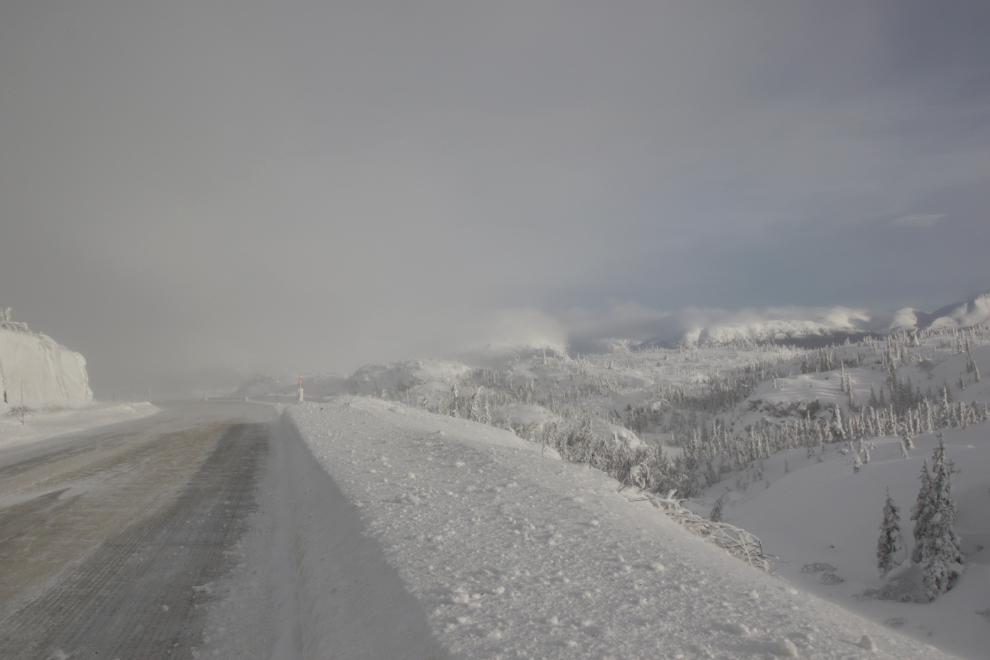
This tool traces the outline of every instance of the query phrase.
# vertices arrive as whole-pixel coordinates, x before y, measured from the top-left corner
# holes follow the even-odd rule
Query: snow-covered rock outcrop
[[[60,345],[46,335],[32,332],[22,323],[10,322],[9,310],[5,310],[0,320],[0,387],[3,397],[0,401],[0,412],[22,404],[32,408],[60,408],[81,406],[92,400],[93,394],[89,386],[85,358],[80,354]]]

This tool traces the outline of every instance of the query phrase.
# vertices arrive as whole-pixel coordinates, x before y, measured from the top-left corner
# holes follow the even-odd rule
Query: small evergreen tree
[[[885,505],[883,511],[883,520],[880,526],[880,535],[878,539],[877,550],[878,567],[882,576],[887,574],[896,564],[894,556],[903,543],[899,524],[900,520],[899,509],[894,503],[887,488]]]
[[[713,522],[722,522],[722,517],[723,503],[725,495],[723,493],[716,501],[710,514],[709,519]]]
[[[450,416],[455,417],[459,417],[459,394],[456,382],[451,385],[451,401]]]
[[[480,386],[470,400],[469,419],[472,421],[478,422],[482,421],[483,413],[482,414],[481,395],[483,390]]]
[[[922,551],[923,539],[927,533],[928,520],[934,513],[932,505],[931,480],[928,469],[927,458],[923,462],[920,478],[921,484],[916,503],[912,510],[911,520],[915,522],[913,533],[915,544],[911,554],[912,563],[920,564],[922,560]]]
[[[933,453],[932,474],[928,475],[927,464],[923,467],[922,486],[912,519],[917,521],[914,532],[916,543],[911,559],[922,567],[924,593],[929,602],[939,595],[951,589],[961,574],[963,561],[959,540],[953,529],[955,509],[951,496],[950,469],[945,458],[944,438],[939,433],[938,444]]]

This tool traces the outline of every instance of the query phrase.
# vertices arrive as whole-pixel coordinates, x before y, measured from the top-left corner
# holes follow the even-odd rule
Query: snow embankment
[[[20,415],[0,417],[0,450],[36,443],[60,436],[84,431],[95,428],[148,416],[158,411],[157,407],[147,402],[143,402],[132,404],[101,402],[83,408],[46,411],[32,411],[26,415],[23,423]]]
[[[94,396],[89,387],[84,356],[60,345],[45,335],[23,330],[0,327],[0,388],[4,394],[0,404],[0,412],[23,405],[32,408],[59,408],[80,406],[89,403]]]
[[[935,659],[949,657],[929,646],[862,619],[745,564],[687,532],[633,492],[617,493],[615,482],[600,472],[562,461],[507,432],[460,419],[441,417],[382,400],[343,397],[328,403],[289,406],[281,421],[288,466],[298,615],[302,657],[509,658],[782,657]]]

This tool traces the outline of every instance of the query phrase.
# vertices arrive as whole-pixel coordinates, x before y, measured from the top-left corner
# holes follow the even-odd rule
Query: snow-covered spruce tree
[[[713,522],[722,522],[722,517],[723,503],[725,495],[724,494],[717,499],[709,516],[709,519]]]
[[[456,382],[454,382],[451,387],[451,403],[450,416],[455,417],[459,417],[459,394]]]
[[[881,576],[885,575],[896,566],[894,556],[903,542],[900,527],[899,509],[894,503],[887,488],[885,505],[883,511],[883,520],[880,526],[880,533],[877,546],[877,565],[881,572]]]
[[[963,561],[959,540],[953,529],[955,506],[951,498],[950,470],[946,462],[944,442],[940,433],[939,442],[933,453],[932,475],[928,476],[927,465],[923,466],[922,485],[912,517],[916,522],[914,533],[916,543],[911,560],[922,567],[924,594],[928,601],[934,600],[938,595],[951,589],[961,574]]]
[[[482,416],[481,396],[483,389],[479,386],[470,401],[469,412],[469,418],[471,421],[480,422],[482,421]]]
[[[854,473],[858,473],[862,467],[862,462],[858,454],[856,454],[853,463],[853,467]]]
[[[927,533],[928,520],[934,513],[931,478],[928,470],[927,459],[924,459],[920,478],[921,484],[916,503],[912,510],[911,520],[915,522],[913,533],[915,544],[911,554],[912,563],[920,564],[922,560],[923,539]]]

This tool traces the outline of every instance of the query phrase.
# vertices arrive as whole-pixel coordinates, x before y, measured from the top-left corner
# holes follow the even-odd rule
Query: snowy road
[[[688,533],[636,492],[619,492],[613,479],[495,428],[367,397],[287,406],[280,420],[271,406],[236,403],[185,403],[146,419],[0,452],[0,659],[130,658],[211,658],[219,660],[303,660],[329,658],[466,658],[723,659],[797,657],[825,660],[933,660],[950,656],[758,570]]]
[[[242,533],[245,516],[255,508],[255,487],[265,458],[275,412],[271,407],[244,403],[195,403],[176,404],[149,418],[0,452],[0,656],[7,659],[63,657],[144,658],[188,657],[203,633],[199,605],[208,595],[194,588],[215,579],[234,564],[231,549]]]

